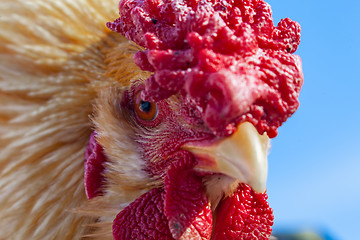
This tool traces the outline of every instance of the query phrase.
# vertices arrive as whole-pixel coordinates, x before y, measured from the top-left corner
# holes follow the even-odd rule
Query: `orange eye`
[[[141,92],[139,92],[136,94],[135,101],[135,111],[139,118],[145,121],[150,121],[154,120],[157,116],[158,111],[157,108],[157,104],[141,100]]]

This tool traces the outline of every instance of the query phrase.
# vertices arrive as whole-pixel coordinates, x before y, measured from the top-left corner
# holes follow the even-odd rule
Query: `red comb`
[[[300,57],[293,55],[300,41],[300,25],[287,18],[281,20],[277,27],[273,25],[270,6],[262,0],[122,0],[119,5],[120,17],[107,25],[111,30],[119,32],[146,49],[135,54],[134,61],[143,70],[155,72],[153,76],[146,80],[143,96],[147,100],[158,101],[180,92],[187,99],[186,103],[199,111],[203,120],[215,133],[222,131],[227,125],[247,121],[252,122],[260,133],[266,132],[271,137],[275,137],[279,126],[297,110],[299,104],[298,97],[303,81]]]

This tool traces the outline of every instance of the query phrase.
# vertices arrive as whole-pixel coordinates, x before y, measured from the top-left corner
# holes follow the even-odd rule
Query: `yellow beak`
[[[249,185],[257,192],[261,193],[266,190],[267,170],[267,158],[269,146],[269,138],[266,134],[260,135],[252,124],[245,121],[244,123],[240,124],[234,134],[227,138],[205,146],[198,143],[190,143],[185,145],[184,149],[189,151],[195,155],[199,162],[195,169],[221,173],[237,179],[241,182]]]

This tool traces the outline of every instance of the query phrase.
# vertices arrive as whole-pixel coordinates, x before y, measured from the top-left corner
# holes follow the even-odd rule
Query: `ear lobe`
[[[90,137],[89,143],[88,143],[85,154],[84,171],[84,185],[86,194],[88,199],[91,199],[98,196],[103,194],[102,190],[105,180],[103,175],[104,169],[104,164],[106,161],[106,157],[103,151],[102,147],[96,140],[96,132],[93,132]]]

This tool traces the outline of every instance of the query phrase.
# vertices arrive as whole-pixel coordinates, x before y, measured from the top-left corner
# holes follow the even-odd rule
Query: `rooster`
[[[242,239],[270,239],[273,213],[266,200],[267,154],[270,138],[277,136],[277,128],[296,111],[303,78],[300,58],[294,54],[300,41],[300,26],[288,18],[281,20],[277,27],[273,25],[270,6],[262,0],[213,0],[124,0],[118,1],[76,0],[1,0],[0,5],[0,223],[1,239],[76,239],[85,238],[129,240],[136,239],[208,239],[219,240]]]

